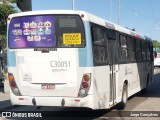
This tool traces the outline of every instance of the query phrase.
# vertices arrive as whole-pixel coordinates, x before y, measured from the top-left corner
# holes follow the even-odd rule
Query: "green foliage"
[[[6,30],[7,26],[7,19],[10,13],[11,14],[18,12],[17,11],[13,6],[12,4],[4,3],[2,4],[0,4],[0,37],[1,47],[4,48],[6,47],[6,31],[7,29]]]
[[[0,35],[5,35],[6,34],[6,30],[7,26],[6,27],[7,23],[7,18],[9,15],[10,14],[15,13],[18,11],[10,4],[9,4],[3,3],[5,4],[0,4]]]
[[[160,42],[156,41],[158,40],[153,40],[152,42],[153,44],[154,49],[155,48],[159,48],[160,50]]]
[[[4,3],[10,2],[11,3],[17,3],[21,1],[22,0],[0,0],[1,1]]]
[[[19,1],[20,0],[0,0],[0,1],[4,3],[2,4],[0,4],[0,48],[2,48],[2,56],[3,60],[2,58],[3,62],[2,60],[3,64],[3,68],[4,68],[2,72],[3,72],[3,76],[6,76],[7,70],[7,59],[6,55],[7,57],[6,44],[7,43],[6,40],[7,36],[6,38],[7,28],[7,19],[9,15],[14,13],[18,12],[17,9],[10,3],[15,3]]]

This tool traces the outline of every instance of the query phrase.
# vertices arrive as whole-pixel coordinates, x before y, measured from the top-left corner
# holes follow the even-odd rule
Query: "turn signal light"
[[[8,78],[10,81],[14,80],[14,78],[13,74],[8,74]]]
[[[91,78],[87,75],[84,75],[83,78],[84,81],[88,82],[90,79]]]

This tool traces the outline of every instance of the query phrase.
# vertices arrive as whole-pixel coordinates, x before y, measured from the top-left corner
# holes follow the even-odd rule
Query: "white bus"
[[[154,52],[153,56],[154,54],[154,67],[160,67],[160,52],[154,51],[153,54]]]
[[[8,46],[7,50],[8,64],[8,76],[10,87],[10,96],[12,105],[22,105],[45,106],[81,107],[96,109],[107,109],[119,103],[119,106],[124,109],[127,98],[141,90],[146,88],[152,81],[153,65],[153,52],[151,39],[133,31],[117,25],[93,15],[83,11],[57,10],[52,10],[50,11],[36,11],[13,14],[8,17]]]

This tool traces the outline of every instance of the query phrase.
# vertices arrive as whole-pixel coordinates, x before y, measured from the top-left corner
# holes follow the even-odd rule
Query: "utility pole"
[[[112,0],[110,0],[110,21],[112,21]]]
[[[118,0],[118,26],[120,23],[120,0]]]
[[[74,10],[74,0],[72,0],[72,10]]]

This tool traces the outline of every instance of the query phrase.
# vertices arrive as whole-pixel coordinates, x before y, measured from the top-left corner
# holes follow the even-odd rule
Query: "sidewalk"
[[[2,83],[0,83],[0,112],[3,111],[4,111],[11,108],[12,106],[10,101],[10,97],[9,94],[4,94],[4,87]]]

